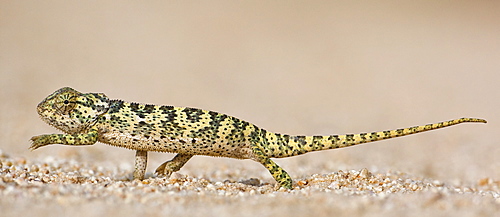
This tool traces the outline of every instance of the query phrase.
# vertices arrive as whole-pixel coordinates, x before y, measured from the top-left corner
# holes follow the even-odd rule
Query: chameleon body
[[[449,126],[465,122],[487,122],[483,119],[463,118],[438,123],[393,130],[368,133],[321,136],[295,136],[269,132],[250,123],[231,116],[215,112],[192,108],[142,104],[110,99],[102,93],[81,93],[67,86],[56,91],[43,100],[37,107],[38,114],[47,123],[64,132],[66,134],[50,134],[31,137],[32,144],[30,148],[32,150],[51,144],[59,144],[76,146],[87,145],[92,145],[98,142],[120,147],[136,150],[134,179],[143,179],[146,169],[148,151],[178,153],[174,158],[160,165],[156,170],[157,175],[169,176],[173,172],[178,171],[193,155],[203,155],[244,159],[250,159],[260,163],[266,167],[281,187],[292,189],[292,180],[287,172],[275,163],[271,158],[280,158],[300,155],[308,152],[346,147],[354,145],[408,135]]]

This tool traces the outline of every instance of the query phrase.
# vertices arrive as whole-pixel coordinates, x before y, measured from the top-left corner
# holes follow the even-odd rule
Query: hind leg
[[[283,187],[288,189],[292,189],[292,180],[288,173],[282,168],[269,158],[268,158],[258,161],[262,164],[267,168],[273,177],[278,183],[280,187]]]
[[[180,170],[193,156],[194,155],[182,154],[177,154],[174,158],[161,164],[156,170],[155,173],[161,176],[169,177],[172,173]]]
[[[291,189],[292,189],[292,180],[290,176],[287,172],[268,157],[264,155],[260,149],[261,148],[255,147],[254,146],[254,152],[255,158],[254,160],[260,163],[266,167],[273,177],[277,182],[279,186],[284,188]]]

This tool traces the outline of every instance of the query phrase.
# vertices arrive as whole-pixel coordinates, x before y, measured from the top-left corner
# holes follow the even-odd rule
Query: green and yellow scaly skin
[[[125,102],[120,100],[111,100],[102,93],[81,93],[69,87],[64,87],[51,94],[36,107],[41,118],[47,123],[64,132],[66,134],[51,134],[32,137],[31,151],[50,144],[79,145],[92,145],[99,141],[111,145],[136,150],[134,178],[143,180],[146,168],[148,151],[179,153],[173,159],[162,164],[156,170],[156,174],[168,176],[173,172],[177,171],[194,155],[203,155],[244,159],[251,159],[264,165],[281,187],[292,189],[292,180],[286,171],[270,159],[294,156],[314,151],[340,148],[412,134],[445,127],[465,122],[478,122],[487,123],[484,119],[464,118],[432,124],[401,129],[369,133],[323,136],[292,136],[269,132],[250,123],[225,114],[192,108],[151,105]]]

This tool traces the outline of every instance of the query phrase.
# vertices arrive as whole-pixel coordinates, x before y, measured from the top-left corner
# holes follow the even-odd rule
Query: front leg
[[[193,157],[193,155],[185,154],[178,154],[171,160],[167,161],[162,164],[156,169],[155,173],[161,176],[164,176],[169,177],[172,173],[180,170],[187,162],[187,161]]]
[[[43,135],[35,136],[31,138],[32,144],[30,148],[32,151],[41,147],[48,145],[55,144],[70,145],[74,146],[89,145],[94,145],[97,141],[98,135],[98,131],[96,127],[92,127],[87,133],[81,134],[47,134]]]
[[[135,169],[133,175],[133,177],[134,179],[143,180],[146,172],[147,164],[147,151],[136,150],[135,163]]]

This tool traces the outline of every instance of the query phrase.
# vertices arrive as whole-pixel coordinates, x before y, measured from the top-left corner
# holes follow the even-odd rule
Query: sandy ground
[[[125,216],[144,214],[151,216],[180,215],[205,216],[301,216],[305,215],[370,216],[492,216],[500,211],[499,109],[500,55],[500,3],[491,1],[455,2],[416,1],[403,3],[399,1],[356,2],[326,1],[254,1],[234,3],[228,1],[192,2],[127,2],[101,1],[93,3],[79,3],[64,1],[0,1],[0,187],[0,209],[3,216],[84,216],[88,215]],[[89,147],[67,147],[56,145],[30,152],[28,139],[34,135],[58,132],[37,118],[35,107],[45,97],[62,86],[70,86],[83,92],[102,92],[113,98],[148,103],[195,107],[222,112],[247,120],[271,131],[292,134],[337,134],[367,132],[405,127],[469,116],[487,119],[488,124],[465,124],[417,135],[343,149],[319,152],[276,161],[290,173],[296,184],[292,191],[275,190],[273,179],[261,165],[251,161],[204,157],[196,157],[170,179],[156,177],[152,173],[157,166],[174,155],[166,153],[150,153],[147,179],[141,182],[131,180],[134,152],[99,144]]]

